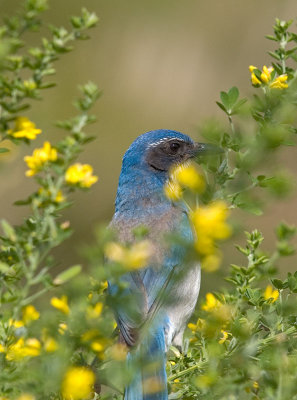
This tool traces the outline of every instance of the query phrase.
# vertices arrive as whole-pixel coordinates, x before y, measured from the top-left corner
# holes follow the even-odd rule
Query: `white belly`
[[[183,333],[185,329],[186,325],[194,310],[199,295],[201,276],[200,265],[197,264],[187,272],[185,276],[175,284],[170,293],[170,304],[166,305],[166,313],[169,319],[169,325],[165,332],[167,346],[170,346],[171,342],[174,346],[182,347]]]

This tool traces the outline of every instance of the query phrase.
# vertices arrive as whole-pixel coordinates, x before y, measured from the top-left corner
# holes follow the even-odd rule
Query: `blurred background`
[[[43,92],[44,101],[33,103],[33,108],[27,114],[44,133],[28,148],[16,149],[0,163],[1,182],[0,201],[1,216],[14,224],[19,223],[28,212],[27,208],[13,206],[13,202],[29,195],[34,187],[34,180],[26,178],[23,157],[46,140],[57,141],[65,132],[56,128],[52,122],[73,116],[75,112],[72,102],[78,93],[77,86],[90,80],[94,81],[104,93],[94,111],[99,121],[89,129],[98,137],[81,156],[80,161],[90,163],[99,177],[99,181],[90,192],[76,194],[74,207],[66,211],[64,217],[70,221],[75,233],[56,253],[59,264],[56,268],[64,268],[81,260],[78,250],[82,244],[91,243],[96,225],[108,222],[112,216],[122,156],[133,140],[141,133],[154,129],[167,128],[182,131],[199,141],[199,126],[206,118],[225,118],[215,103],[221,90],[227,90],[232,86],[238,86],[243,97],[254,91],[250,83],[249,64],[262,66],[271,62],[266,50],[273,50],[273,43],[264,38],[264,34],[271,34],[275,17],[286,19],[296,18],[296,0],[265,0],[261,1],[215,0],[49,0],[50,8],[44,16],[46,22],[59,26],[69,26],[69,16],[78,14],[83,6],[96,12],[100,19],[98,28],[91,30],[91,40],[77,43],[74,51],[64,56],[56,64],[57,74],[53,79],[58,82],[57,87]],[[272,247],[274,226],[281,220],[297,224],[296,205],[297,196],[293,194],[288,199],[268,205],[267,211],[261,218],[245,214],[246,227],[250,229],[257,227],[264,233],[266,240],[265,248]],[[21,0],[0,0],[1,16],[11,15],[22,6]],[[283,154],[284,163],[294,172],[297,166],[297,158],[292,147]],[[231,261],[234,251],[230,244],[226,248],[224,265]],[[213,289],[213,275],[208,275],[203,289]],[[39,35],[27,35],[31,45],[38,44]],[[242,242],[244,237],[243,232],[235,241]],[[293,267],[295,261],[288,264]]]

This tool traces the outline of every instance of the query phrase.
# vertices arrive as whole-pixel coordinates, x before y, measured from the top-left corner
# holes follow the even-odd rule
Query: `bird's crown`
[[[195,144],[189,136],[179,132],[171,130],[160,129],[144,133],[135,139],[125,154],[123,161],[123,169],[132,167],[130,166],[136,167],[154,170],[163,171],[168,171],[172,164],[184,161],[192,155]]]

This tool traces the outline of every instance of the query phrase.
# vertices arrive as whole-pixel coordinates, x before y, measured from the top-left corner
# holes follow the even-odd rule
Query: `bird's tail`
[[[167,385],[166,366],[165,343],[164,327],[159,327],[147,336],[133,353],[129,353],[127,360],[129,364],[133,364],[136,362],[140,361],[140,366],[131,383],[125,388],[125,400],[168,400]]]

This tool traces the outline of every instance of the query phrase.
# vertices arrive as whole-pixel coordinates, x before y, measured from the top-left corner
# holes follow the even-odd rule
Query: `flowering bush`
[[[124,272],[145,267],[153,253],[146,226],[135,229],[136,243],[119,243],[114,233],[107,229],[98,229],[95,245],[84,249],[90,272],[82,273],[80,265],[70,266],[55,276],[51,269],[56,263],[50,251],[71,236],[70,222],[61,220],[62,211],[71,205],[69,198],[74,190],[87,190],[98,181],[91,166],[77,162],[77,158],[85,145],[93,138],[84,129],[96,118],[88,113],[100,94],[96,85],[90,82],[80,88],[82,94],[76,103],[79,115],[58,125],[68,132],[62,140],[54,144],[47,141],[25,158],[27,179],[35,179],[38,189],[16,205],[29,205],[31,213],[21,225],[13,227],[7,220],[1,220],[2,232],[0,239],[0,400],[69,399],[122,399],[124,385],[131,380],[138,365],[126,365],[127,347],[117,341],[117,329],[111,308],[121,297],[108,295],[106,280],[115,282],[125,291],[119,279]],[[295,376],[297,365],[297,273],[289,273],[286,279],[279,279],[277,266],[295,251],[292,242],[296,228],[281,222],[276,229],[276,249],[269,253],[260,248],[264,236],[256,229],[246,235],[246,247],[236,246],[245,259],[241,265],[232,264],[225,277],[229,285],[200,299],[196,313],[189,323],[182,352],[173,346],[169,349],[167,366],[170,399],[297,399]],[[297,50],[289,44],[297,41],[297,36],[289,30],[292,23],[276,20],[273,36],[268,36],[278,47],[271,55],[274,62],[260,70],[250,65],[251,79],[255,92],[252,98],[242,100],[236,87],[220,94],[218,105],[227,117],[228,124],[222,128],[208,123],[201,127],[201,135],[225,151],[200,162],[199,167],[189,163],[175,167],[163,191],[170,200],[183,203],[187,208],[195,237],[194,243],[189,243],[178,237],[165,238],[171,242],[176,242],[185,249],[184,269],[194,261],[200,261],[204,273],[216,271],[220,267],[222,256],[219,246],[220,242],[230,237],[236,228],[231,212],[235,208],[258,215],[265,211],[265,203],[275,195],[278,199],[289,191],[291,183],[289,174],[279,167],[279,150],[295,143],[296,125],[296,69],[291,66],[297,59]],[[32,144],[38,135],[47,135],[24,115],[32,100],[40,98],[40,91],[54,85],[44,79],[54,73],[54,62],[70,50],[69,43],[86,37],[86,31],[97,23],[97,17],[83,8],[81,16],[71,18],[71,30],[51,26],[51,37],[42,41],[39,47],[27,48],[21,37],[26,30],[37,32],[42,22],[40,15],[46,8],[46,0],[25,0],[23,13],[8,20],[0,29],[0,140],[10,140],[17,144]],[[43,307],[37,306],[36,300],[43,298]],[[110,261],[108,269],[103,266],[106,258]],[[0,153],[8,152],[8,148],[0,147]],[[158,390],[151,381],[150,391]],[[22,80],[24,70],[29,78]],[[126,307],[132,307],[127,297]]]

